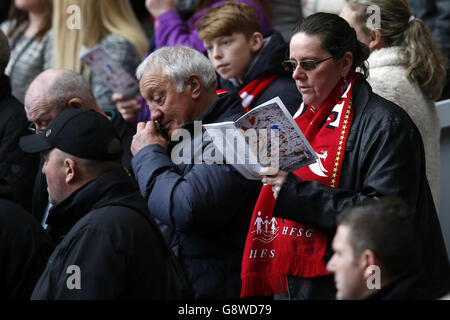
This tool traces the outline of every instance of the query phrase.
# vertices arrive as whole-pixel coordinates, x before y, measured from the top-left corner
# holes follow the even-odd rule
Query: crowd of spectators
[[[439,299],[450,292],[450,265],[438,217],[439,202],[445,191],[440,192],[440,124],[435,102],[450,97],[449,76],[450,5],[448,1],[362,0],[317,1],[303,0],[192,0],[95,0],[14,0],[0,2],[0,295],[1,299],[38,300],[71,299],[241,299],[310,300],[359,299]],[[234,121],[276,96],[287,108],[286,117],[301,130],[315,154],[315,162],[292,172],[269,166],[261,167],[257,180],[246,179],[225,154],[213,149],[216,141],[206,140],[203,125]],[[95,68],[80,57],[89,50],[99,48],[121,71],[108,64]],[[180,296],[182,279],[188,283],[187,294]],[[133,89],[124,93],[116,82]]]

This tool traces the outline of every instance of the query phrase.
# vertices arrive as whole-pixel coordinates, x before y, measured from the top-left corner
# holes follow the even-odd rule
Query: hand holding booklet
[[[251,110],[234,122],[226,122],[203,125],[207,135],[212,142],[215,151],[221,153],[227,164],[231,165],[247,179],[256,180],[263,179],[259,174],[261,168],[268,166],[278,168],[284,171],[292,172],[315,162],[317,158],[316,154],[279,97],[277,97]]]
[[[83,47],[80,54],[80,59],[90,68],[92,72],[100,76],[112,91],[123,95],[126,97],[134,97],[139,91],[139,87],[136,79],[125,70],[118,62],[111,58],[107,52],[101,46],[95,46],[89,49]]]

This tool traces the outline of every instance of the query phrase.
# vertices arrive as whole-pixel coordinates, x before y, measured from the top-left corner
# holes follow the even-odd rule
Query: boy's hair
[[[198,28],[199,31],[198,36],[200,40],[209,41],[221,36],[228,36],[235,32],[242,33],[248,38],[255,32],[259,32],[262,33],[261,25],[257,14],[253,7],[243,3],[228,1],[221,5],[216,7],[208,11],[204,16]]]

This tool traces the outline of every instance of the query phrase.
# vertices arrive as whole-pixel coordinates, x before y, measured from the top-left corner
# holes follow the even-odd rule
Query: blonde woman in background
[[[56,0],[54,4],[53,29],[53,47],[52,64],[53,68],[65,68],[84,75],[89,79],[90,85],[99,106],[104,110],[111,110],[116,109],[116,104],[112,98],[113,92],[106,84],[101,77],[91,72],[82,62],[79,57],[80,50],[82,46],[90,48],[98,44],[132,76],[148,50],[148,42],[144,32],[136,17],[128,0]],[[66,26],[67,19],[71,16],[67,13],[67,8],[72,5],[80,7],[81,29],[71,29]]]
[[[415,18],[405,0],[346,0],[341,14],[357,32],[358,39],[369,47],[371,53],[368,59],[369,65],[369,82],[374,92],[402,107],[410,116],[420,131],[425,148],[426,166],[426,172],[437,210],[439,209],[440,173],[440,121],[434,101],[440,98],[445,83],[446,69],[446,60],[434,42],[431,33],[422,20]],[[378,6],[380,10],[380,29],[370,28],[372,12],[367,10],[368,6]]]
[[[29,85],[39,73],[49,68],[51,63],[51,24],[52,4],[52,0],[16,0],[12,2],[9,13],[8,20],[1,24],[1,29],[8,38],[11,50],[11,55],[9,63],[4,73],[10,78],[12,93],[17,99],[23,103],[25,94]]]

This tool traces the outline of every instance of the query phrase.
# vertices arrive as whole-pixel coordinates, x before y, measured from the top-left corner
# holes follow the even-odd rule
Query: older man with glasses
[[[43,72],[36,77],[30,85],[25,96],[25,109],[27,117],[30,122],[28,129],[32,132],[38,134],[45,133],[50,124],[59,114],[68,109],[76,109],[93,110],[103,115],[109,119],[115,127],[122,142],[122,147],[124,151],[122,157],[122,165],[131,173],[131,159],[132,157],[130,149],[131,141],[135,131],[129,124],[125,122],[119,112],[112,111],[104,111],[99,107],[87,81],[79,75],[69,70],[55,69],[50,69]],[[32,214],[41,222],[43,227],[47,229],[46,220],[49,209],[48,195],[46,181],[40,169],[37,175],[34,190],[32,208]],[[43,163],[41,160],[41,169]]]

